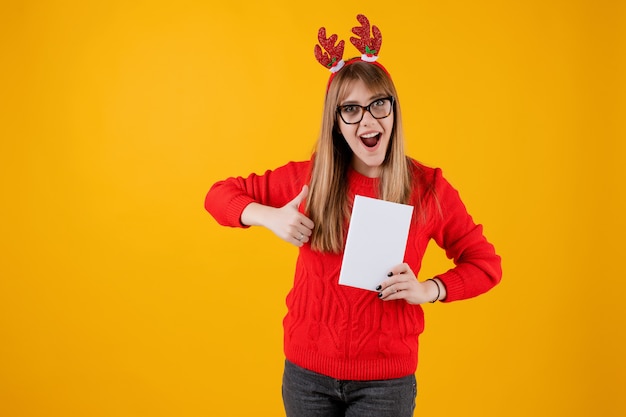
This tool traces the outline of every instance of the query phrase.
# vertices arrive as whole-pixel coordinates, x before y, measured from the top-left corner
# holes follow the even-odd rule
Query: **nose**
[[[366,125],[376,120],[370,112],[368,108],[368,110],[363,109],[363,116],[360,123],[362,124],[366,124]]]

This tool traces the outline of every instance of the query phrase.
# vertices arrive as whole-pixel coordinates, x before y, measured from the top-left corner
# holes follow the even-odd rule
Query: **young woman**
[[[378,63],[356,58],[346,62],[331,76],[324,105],[322,126],[315,153],[309,161],[293,162],[260,175],[225,179],[215,184],[207,194],[205,206],[220,224],[237,227],[262,226],[272,230],[279,238],[299,247],[293,287],[287,297],[288,312],[284,320],[284,351],[286,359],[283,381],[283,399],[288,417],[329,416],[412,416],[415,405],[418,338],[424,327],[423,303],[439,301],[449,302],[473,297],[487,291],[499,282],[501,277],[500,259],[484,236],[480,225],[474,223],[454,188],[444,179],[440,170],[427,167],[406,156],[398,95],[388,72]],[[393,267],[375,292],[339,285],[338,280],[352,204],[356,194],[414,206],[404,263]],[[422,282],[416,278],[427,244],[432,238],[454,261],[456,267]],[[320,42],[326,40],[324,31],[320,30]]]

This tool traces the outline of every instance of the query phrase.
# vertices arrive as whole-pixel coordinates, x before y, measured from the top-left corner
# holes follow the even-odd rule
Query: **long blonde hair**
[[[315,224],[311,240],[312,250],[338,253],[343,250],[345,235],[352,202],[348,198],[346,176],[353,154],[345,140],[339,133],[336,109],[338,104],[348,96],[350,87],[359,79],[375,94],[381,93],[395,98],[393,113],[394,122],[386,157],[382,164],[377,197],[388,201],[406,204],[410,200],[412,185],[411,162],[405,154],[402,121],[398,97],[394,84],[388,75],[380,66],[356,60],[337,72],[327,91],[324,106],[321,130],[317,143],[312,169],[309,195],[307,199],[306,211]]]

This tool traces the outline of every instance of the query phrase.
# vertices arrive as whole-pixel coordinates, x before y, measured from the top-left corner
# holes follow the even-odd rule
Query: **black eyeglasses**
[[[345,124],[355,124],[360,123],[366,110],[376,119],[382,119],[387,117],[391,114],[393,107],[394,99],[393,95],[388,97],[378,98],[366,106],[361,106],[357,104],[350,104],[339,106],[337,106],[337,112]]]

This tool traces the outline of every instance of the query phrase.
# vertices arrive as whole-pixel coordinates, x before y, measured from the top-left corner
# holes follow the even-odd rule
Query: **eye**
[[[385,104],[385,99],[377,99],[379,100],[375,100],[371,105],[374,107],[383,107]]]
[[[347,105],[342,107],[342,112],[347,113],[353,113],[357,111],[357,106],[351,105]]]

